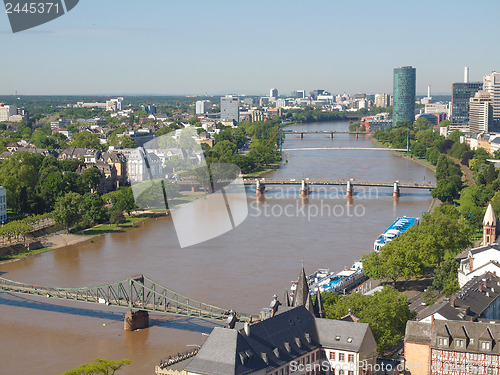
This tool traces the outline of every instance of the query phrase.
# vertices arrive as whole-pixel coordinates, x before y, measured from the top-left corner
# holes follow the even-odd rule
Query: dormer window
[[[352,343],[353,339],[352,337],[348,337],[347,341],[348,343]]]
[[[480,341],[480,349],[483,350],[490,350],[491,348],[490,342],[488,341]]]
[[[336,336],[335,339],[336,341],[340,341],[340,336]]]
[[[447,346],[448,344],[448,339],[443,337],[439,337],[438,340],[439,347],[440,346]]]
[[[464,346],[464,341],[466,340],[462,339],[456,339],[455,342],[455,347],[459,348],[463,348]]]

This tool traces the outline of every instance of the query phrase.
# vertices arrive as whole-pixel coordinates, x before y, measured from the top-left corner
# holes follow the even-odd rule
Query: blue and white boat
[[[379,251],[381,247],[385,245],[405,232],[411,227],[419,222],[419,218],[415,218],[403,216],[399,218],[383,233],[374,241],[374,251]]]

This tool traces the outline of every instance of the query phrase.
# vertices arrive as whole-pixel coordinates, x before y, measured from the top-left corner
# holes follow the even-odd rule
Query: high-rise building
[[[394,97],[393,120],[394,125],[401,121],[408,121],[410,125],[414,123],[415,117],[416,80],[416,68],[409,66],[394,68],[394,89],[393,93]]]
[[[292,93],[292,97],[300,99],[302,99],[306,97],[306,93],[305,90],[296,90]]]
[[[492,109],[493,113],[492,124],[494,126],[500,126],[500,72],[493,72],[484,76],[483,81],[483,90],[490,93]]]
[[[212,104],[210,101],[206,100],[201,100],[203,101],[197,101],[196,104],[196,113],[197,115],[200,114],[210,113],[212,110]]]
[[[478,91],[474,97],[470,99],[470,107],[469,122],[470,132],[488,132],[492,119],[493,111],[491,93],[484,91]]]
[[[235,96],[229,95],[224,96],[226,97],[221,97],[220,120],[233,120],[239,123],[239,98]]]
[[[376,94],[375,97],[375,106],[378,107],[382,107],[384,108],[389,106],[390,104],[390,95],[386,94]]]
[[[269,96],[270,98],[274,98],[275,101],[278,97],[278,89],[272,88],[271,90],[270,88],[270,92]]]
[[[17,107],[12,105],[5,105],[1,103],[0,104],[0,122],[9,120],[11,116],[17,115]]]
[[[474,97],[475,93],[483,89],[483,83],[479,82],[469,82],[469,71],[468,67],[465,67],[464,72],[464,82],[452,83],[452,88],[451,120],[454,127],[468,128],[469,122],[470,99]]]

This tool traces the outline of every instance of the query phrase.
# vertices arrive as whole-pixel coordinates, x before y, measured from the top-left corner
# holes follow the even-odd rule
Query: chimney
[[[465,67],[464,72],[464,83],[469,83],[469,67]]]
[[[250,323],[245,323],[244,327],[244,331],[247,337],[251,336],[250,335]]]
[[[428,92],[427,97],[430,98],[431,98],[431,87],[432,86],[428,85]]]
[[[493,280],[493,276],[490,272],[489,276],[489,280],[492,281]]]
[[[451,306],[454,307],[456,306],[456,302],[454,301],[456,301],[456,297],[452,297],[452,298],[450,302]]]
[[[483,279],[483,287],[486,288],[487,286],[487,280],[485,279]]]
[[[435,318],[434,315],[431,315],[431,334],[433,330],[434,322]]]
[[[479,284],[478,287],[479,291],[482,292],[483,290],[483,284]]]

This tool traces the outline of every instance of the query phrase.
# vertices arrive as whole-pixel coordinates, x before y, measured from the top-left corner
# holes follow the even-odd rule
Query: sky
[[[500,70],[500,24],[495,17],[500,11],[500,0],[422,0],[418,1],[398,0],[300,0],[231,0],[81,0],[75,8],[61,17],[32,29],[13,34],[5,12],[0,12],[0,64],[2,68],[0,94],[39,95],[108,94],[213,95],[230,94],[268,95],[270,88],[277,88],[281,95],[288,95],[295,89],[325,89],[335,94],[364,92],[369,94],[392,93],[394,67],[410,65],[417,68],[417,94],[426,94],[430,84],[434,95],[451,93],[451,83],[463,81],[463,67],[469,66],[471,81],[480,81],[484,74]]]

